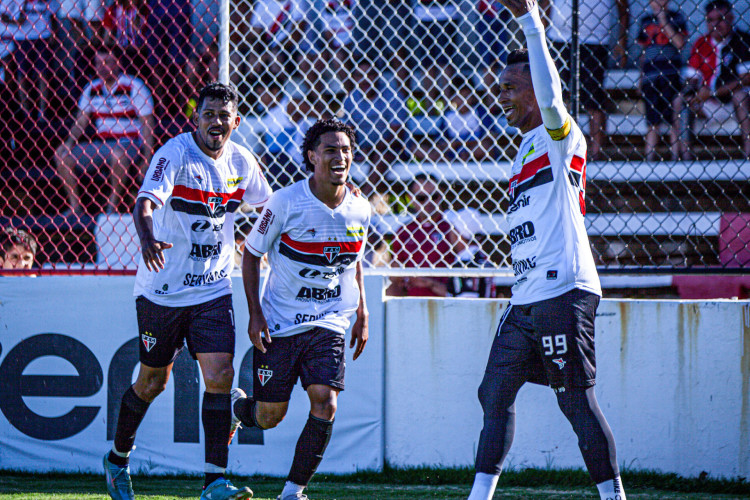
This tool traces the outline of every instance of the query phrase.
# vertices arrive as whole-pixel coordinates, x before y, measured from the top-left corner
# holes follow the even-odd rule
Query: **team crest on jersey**
[[[512,200],[513,198],[515,189],[518,183],[518,181],[516,180],[512,180],[509,187],[509,195]]]
[[[207,203],[213,215],[216,211],[217,207],[221,206],[222,201],[222,197],[209,197],[207,201]]]
[[[333,262],[333,261],[340,252],[341,250],[340,246],[326,246],[328,247],[324,247],[323,252],[329,263]]]
[[[151,352],[150,351],[155,345],[157,341],[151,334],[150,332],[146,332],[142,334],[141,335],[141,341],[143,344],[147,352]]]
[[[556,359],[552,359],[553,362],[558,365],[559,369],[562,370],[566,363],[566,361],[562,358],[558,358]]]
[[[273,375],[273,371],[269,369],[266,365],[262,365],[258,370],[258,379],[263,387],[270,379]]]

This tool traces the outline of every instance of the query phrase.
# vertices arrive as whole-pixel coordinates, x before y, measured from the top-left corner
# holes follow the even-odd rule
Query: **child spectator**
[[[10,227],[0,230],[0,269],[13,269],[17,270],[26,269],[30,269],[33,267],[36,254],[38,248],[38,244],[34,237],[26,231]]]
[[[679,11],[669,8],[669,0],[650,0],[649,5],[653,12],[642,17],[639,22],[640,29],[637,40],[644,49],[641,61],[641,90],[646,106],[646,118],[649,128],[646,138],[645,156],[649,162],[657,159],[656,148],[659,138],[658,126],[665,123],[671,125],[673,121],[673,113],[672,102],[681,89],[681,77],[680,72],[682,65],[680,51],[685,46],[688,34],[686,17]],[[671,127],[672,142],[677,141],[675,127]]]

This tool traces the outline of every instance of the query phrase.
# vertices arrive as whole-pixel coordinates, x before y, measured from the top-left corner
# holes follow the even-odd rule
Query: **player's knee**
[[[570,420],[576,416],[584,412],[590,412],[589,403],[584,388],[566,388],[566,390],[556,392],[558,405],[563,414]]]
[[[222,390],[231,388],[235,373],[231,364],[223,366],[204,374],[204,381],[207,389]]]
[[[260,427],[264,429],[270,429],[275,427],[286,417],[286,408],[276,407],[268,408],[270,407],[259,407],[256,411],[256,420]]]
[[[138,380],[134,386],[134,390],[139,397],[145,401],[150,402],[154,400],[157,396],[166,390],[167,383],[167,379],[159,377],[151,377],[144,380]]]
[[[330,421],[334,419],[337,408],[337,404],[336,399],[329,399],[324,401],[312,402],[311,405],[311,414],[317,418]]]
[[[505,410],[513,402],[508,400],[504,391],[498,388],[497,384],[493,383],[487,378],[479,385],[478,393],[478,397],[485,415],[494,415],[501,411]]]

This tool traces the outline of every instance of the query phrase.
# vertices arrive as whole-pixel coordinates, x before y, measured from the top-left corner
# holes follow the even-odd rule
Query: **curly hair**
[[[0,229],[0,251],[3,253],[0,256],[5,257],[6,252],[16,245],[20,246],[25,250],[29,251],[35,256],[39,245],[38,244],[35,238],[29,232],[11,227]]]
[[[239,100],[239,94],[236,87],[230,83],[231,84],[225,84],[218,82],[212,82],[202,88],[199,94],[196,110],[200,110],[205,100],[209,98],[220,100],[224,103],[232,103],[235,110],[238,108]]]
[[[304,162],[307,171],[314,172],[314,166],[309,160],[307,152],[315,149],[320,143],[320,136],[329,132],[342,132],[346,134],[350,141],[353,149],[356,144],[356,132],[354,126],[342,122],[334,119],[328,119],[324,120],[319,120],[309,128],[305,135],[301,148]]]

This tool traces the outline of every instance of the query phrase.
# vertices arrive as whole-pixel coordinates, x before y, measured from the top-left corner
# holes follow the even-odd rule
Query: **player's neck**
[[[333,210],[343,202],[346,192],[346,185],[337,185],[330,183],[322,183],[316,180],[314,176],[309,178],[309,186],[312,194],[327,206]]]

